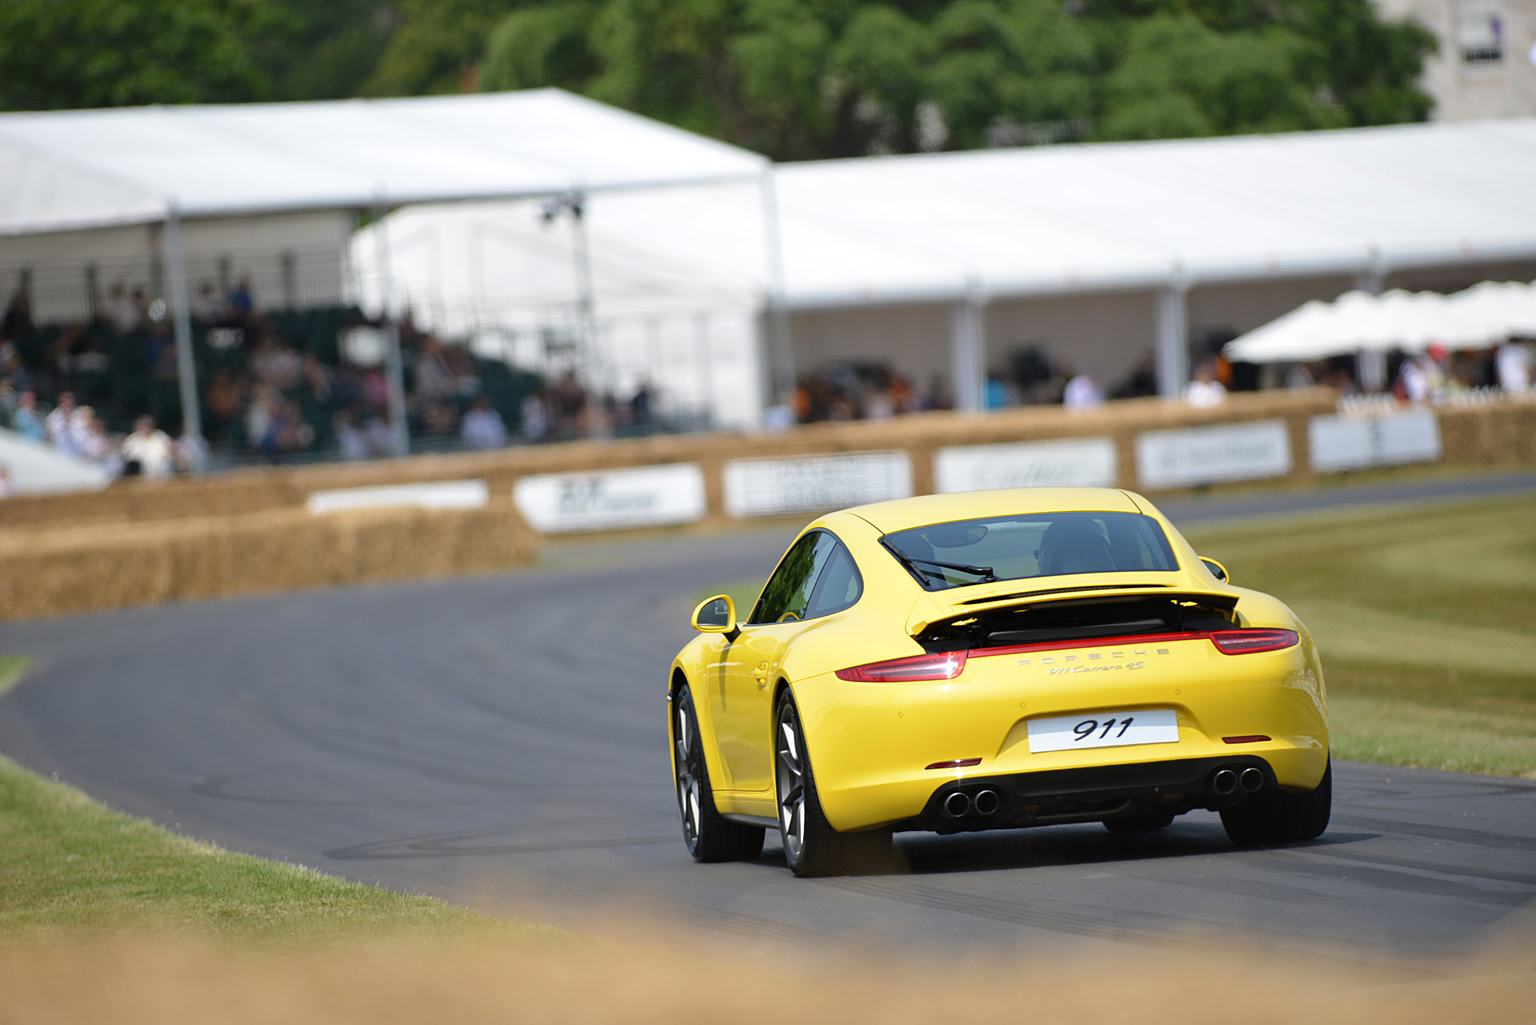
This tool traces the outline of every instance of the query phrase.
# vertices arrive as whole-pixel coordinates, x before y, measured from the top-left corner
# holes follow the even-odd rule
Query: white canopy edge
[[[0,236],[169,219],[173,209],[186,219],[334,208],[362,209],[418,203],[647,188],[761,178],[769,164],[757,154],[556,89],[457,96],[271,104],[163,106],[98,110],[0,114]]]

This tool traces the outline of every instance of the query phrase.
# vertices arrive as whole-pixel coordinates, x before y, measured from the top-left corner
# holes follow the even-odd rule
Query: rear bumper
[[[926,830],[944,833],[1092,821],[1151,812],[1181,813],[1198,808],[1216,810],[1241,803],[1252,790],[1277,784],[1276,774],[1267,760],[1254,755],[1235,755],[982,776],[947,782],[935,789],[919,815],[894,825],[897,830]],[[1259,773],[1263,780],[1249,772],[1243,787],[1245,769]],[[957,794],[965,800],[950,800]]]

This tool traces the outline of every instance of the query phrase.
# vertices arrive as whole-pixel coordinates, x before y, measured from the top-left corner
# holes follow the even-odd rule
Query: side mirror
[[[725,633],[727,641],[734,641],[740,632],[737,625],[736,612],[733,600],[727,595],[718,595],[702,602],[694,611],[691,618],[691,624],[695,630],[706,633]]]
[[[1221,563],[1209,558],[1201,557],[1201,560],[1211,574],[1219,581],[1225,583],[1230,583],[1229,575],[1226,569]]]

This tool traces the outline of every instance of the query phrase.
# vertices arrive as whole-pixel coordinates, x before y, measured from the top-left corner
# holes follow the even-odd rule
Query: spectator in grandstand
[[[1523,393],[1531,388],[1532,376],[1532,360],[1529,346],[1518,339],[1510,339],[1500,346],[1495,357],[1499,387],[1506,393]]]
[[[381,410],[368,417],[364,429],[370,456],[391,457],[402,455],[386,411]]]
[[[29,390],[21,393],[16,407],[11,416],[11,427],[20,434],[35,441],[42,442],[47,440],[48,433],[44,418],[37,411],[35,394]]]
[[[499,413],[492,408],[489,398],[482,395],[475,399],[471,409],[464,415],[461,427],[461,436],[464,446],[469,449],[484,450],[504,447],[507,443],[508,435],[506,425]]]
[[[317,403],[324,404],[330,402],[333,392],[331,372],[314,353],[304,353],[301,362],[301,375],[310,396]]]
[[[140,318],[139,311],[133,300],[129,295],[125,283],[118,281],[111,286],[108,299],[103,311],[105,318],[119,334],[125,335],[131,332],[138,326]]]
[[[1208,361],[1201,364],[1196,373],[1195,378],[1186,385],[1184,392],[1184,401],[1189,405],[1196,408],[1210,408],[1221,404],[1225,400],[1226,388],[1216,379],[1216,367]]]
[[[1068,410],[1087,410],[1101,407],[1104,401],[1103,391],[1089,370],[1070,377],[1063,391],[1063,404]]]
[[[198,296],[193,300],[190,313],[192,317],[206,324],[215,324],[225,320],[228,306],[220,298],[213,282],[205,279],[199,287]]]
[[[1152,353],[1149,349],[1123,382],[1113,390],[1111,397],[1118,399],[1150,396],[1158,394],[1158,388],[1155,361]]]
[[[578,380],[574,370],[566,370],[561,376],[550,397],[554,433],[558,437],[569,437],[580,434],[588,401],[587,393]]]
[[[56,406],[46,417],[45,424],[48,440],[56,449],[67,455],[78,455],[71,429],[71,422],[76,410],[74,392],[66,391],[60,394]]]
[[[542,441],[548,430],[548,410],[542,387],[530,393],[523,398],[520,409],[521,431],[523,438],[530,443]]]
[[[205,439],[194,434],[184,433],[174,441],[174,456],[177,469],[188,474],[201,474],[206,470],[210,453]]]
[[[123,463],[119,451],[119,447],[109,435],[105,421],[96,415],[92,407],[83,405],[76,408],[70,420],[70,430],[76,455],[102,468],[115,477],[121,472]]]
[[[242,324],[249,320],[255,309],[254,295],[249,275],[243,275],[228,296],[227,305],[227,311],[231,321]]]
[[[222,440],[231,422],[235,421],[244,408],[246,387],[243,377],[238,377],[225,368],[219,368],[205,392],[204,402],[209,412],[209,433],[212,440],[217,442]]]
[[[162,479],[170,476],[175,468],[175,445],[169,435],[157,428],[153,417],[146,415],[136,418],[134,429],[123,441],[120,447],[124,476],[142,476],[153,479]]]
[[[361,461],[370,457],[369,437],[359,425],[358,411],[356,407],[349,405],[336,413],[333,419],[333,429],[339,449],[340,458],[345,461]]]
[[[14,396],[31,389],[31,376],[25,366],[20,352],[12,342],[0,343],[0,391],[8,389]]]
[[[1448,376],[1445,365],[1449,352],[1443,344],[1436,342],[1430,345],[1427,351],[1403,361],[1400,371],[1400,389],[1402,397],[1415,404],[1443,401],[1448,389]]]
[[[28,337],[35,331],[30,309],[30,300],[25,287],[18,287],[11,297],[4,315],[0,320],[0,340],[15,341]]]
[[[453,394],[456,388],[454,372],[445,354],[441,341],[433,334],[427,334],[422,340],[419,354],[414,365],[414,393],[418,399],[429,402],[447,397]]]

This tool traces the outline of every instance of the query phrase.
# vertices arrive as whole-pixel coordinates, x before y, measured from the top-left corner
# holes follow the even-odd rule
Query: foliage
[[[1298,130],[1423,119],[1431,102],[1414,84],[1435,39],[1417,24],[1383,22],[1366,0],[516,0],[0,0],[0,105],[8,109],[434,93],[558,86],[788,160],[1090,139],[1134,139]]]
[[[70,0],[66,2],[0,0],[0,104],[9,109],[120,106],[153,103],[211,102],[254,98],[262,94],[262,78],[226,8],[199,0]]]

